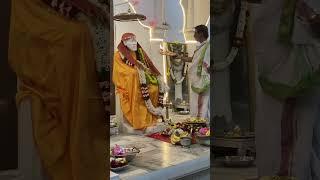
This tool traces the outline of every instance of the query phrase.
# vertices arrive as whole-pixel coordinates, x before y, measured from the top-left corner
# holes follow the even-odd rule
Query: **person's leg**
[[[202,117],[208,119],[209,119],[209,115],[208,113],[210,109],[209,110],[209,105],[210,95],[209,91],[205,92],[207,93],[201,94],[201,103],[197,105],[201,106],[200,107],[200,117]]]
[[[309,180],[313,179],[311,171],[312,169],[312,164],[318,164],[312,161],[316,160],[316,153],[312,146],[316,144],[313,138],[317,136],[316,131],[317,128],[315,123],[317,123],[319,115],[318,116],[319,110],[320,96],[315,92],[309,96],[301,98],[298,103],[296,118],[297,118],[297,137],[295,149],[294,153],[293,171],[293,175],[302,180]]]
[[[257,106],[255,128],[256,150],[257,155],[256,156],[256,160],[258,171],[258,176],[262,177],[263,176],[271,176],[276,174],[279,168],[280,162],[280,147],[281,127],[282,103],[274,99],[263,92],[259,85],[257,88]]]
[[[315,120],[313,132],[313,149],[311,161],[311,166],[312,174],[315,180],[319,180],[320,178],[320,170],[319,172],[320,166],[320,102],[319,102],[317,110],[317,116]]]
[[[192,90],[190,90],[190,114],[191,117],[196,117],[198,113],[198,97],[199,95]]]

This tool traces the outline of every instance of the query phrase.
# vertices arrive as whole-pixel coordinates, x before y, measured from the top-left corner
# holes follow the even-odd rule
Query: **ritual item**
[[[116,21],[126,22],[131,21],[142,21],[146,20],[146,16],[142,14],[138,14],[134,12],[131,11],[130,7],[129,7],[127,12],[118,14],[115,15],[113,19]]]
[[[115,146],[111,148],[110,152],[110,156],[112,157],[119,158],[126,158],[127,163],[128,162],[131,162],[136,156],[136,155],[141,152],[140,151],[138,148],[134,147],[122,147],[118,145],[115,145]]]
[[[207,122],[207,119],[203,118],[195,117],[191,117],[193,118],[189,118],[187,121],[187,123],[196,123],[203,124]]]
[[[190,137],[182,137],[180,140],[180,144],[185,147],[189,147],[192,143],[192,138]]]
[[[119,171],[123,170],[128,167],[128,161],[127,163],[126,158],[117,158],[111,157],[110,160],[111,170],[116,172]]]
[[[129,163],[130,162],[135,158],[138,153],[140,153],[140,150],[138,148],[134,147],[130,148],[124,148],[124,149],[126,153],[126,159]]]

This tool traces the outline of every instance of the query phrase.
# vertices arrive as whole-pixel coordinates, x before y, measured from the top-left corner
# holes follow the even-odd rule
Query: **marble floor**
[[[111,147],[117,144],[122,146],[126,146],[130,147],[134,146],[140,149],[141,152],[137,155],[135,159],[131,162],[126,170],[120,172],[116,172],[121,180],[142,179],[148,179],[152,178],[153,180],[177,179],[181,178],[185,175],[191,174],[209,169],[210,167],[210,148],[197,144],[193,145],[189,148],[185,148],[180,146],[177,146],[157,140],[143,136],[135,135],[120,135],[118,136],[112,136],[110,140],[111,140]]]
[[[255,178],[257,174],[257,171],[255,166],[247,168],[226,168],[217,161],[211,162],[213,168],[209,169],[210,161],[210,149],[211,148],[195,144],[190,148],[185,148],[167,143],[140,135],[122,135],[118,136],[111,136],[111,147],[116,144],[124,146],[134,146],[140,149],[141,153],[137,155],[134,161],[130,163],[129,168],[121,172],[116,172],[114,180],[120,179],[123,180],[145,179],[160,180],[170,179],[187,180],[245,180]],[[171,112],[170,115],[173,122],[181,122],[188,118],[188,115],[178,115]],[[183,172],[183,169],[188,169],[190,172]],[[188,174],[187,177],[180,175],[185,173]],[[194,173],[190,175],[190,173],[194,167]],[[175,173],[181,174],[175,177],[174,176]],[[171,174],[171,178],[165,176]]]

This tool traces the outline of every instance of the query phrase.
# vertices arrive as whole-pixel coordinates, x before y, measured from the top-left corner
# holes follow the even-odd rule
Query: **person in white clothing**
[[[170,53],[170,56],[176,56],[176,58],[181,59],[186,62],[190,63],[188,74],[189,81],[191,85],[190,100],[189,105],[190,103],[190,113],[191,117],[207,119],[205,120],[209,121],[210,113],[209,103],[210,97],[210,45],[208,37],[209,37],[208,28],[204,25],[198,25],[195,28],[194,39],[200,43],[200,44],[196,49],[192,57],[187,57],[174,53]]]
[[[257,109],[255,126],[258,175],[261,177],[266,176],[289,176],[301,180],[320,180],[320,135],[319,131],[320,127],[320,88],[319,83],[320,73],[320,42],[319,38],[320,18],[320,1],[316,0],[300,0],[296,1],[276,0],[264,0],[261,4],[252,6],[251,10],[251,28],[253,44],[254,43],[253,54],[258,66],[257,76]]]

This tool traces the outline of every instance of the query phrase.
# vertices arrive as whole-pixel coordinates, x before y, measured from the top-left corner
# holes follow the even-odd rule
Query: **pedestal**
[[[220,137],[222,138],[214,138],[213,141],[213,146],[219,147],[236,148],[238,151],[238,156],[245,156],[247,150],[251,150],[255,149],[255,139],[254,137],[242,138],[224,138]]]

